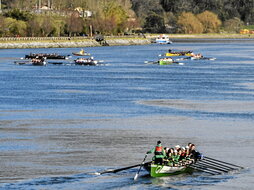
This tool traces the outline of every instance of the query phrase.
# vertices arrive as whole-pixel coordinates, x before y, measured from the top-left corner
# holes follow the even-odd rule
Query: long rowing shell
[[[166,53],[165,56],[191,56],[192,54],[188,52],[189,53],[184,53],[178,52],[180,53],[177,52],[173,52],[175,53]]]

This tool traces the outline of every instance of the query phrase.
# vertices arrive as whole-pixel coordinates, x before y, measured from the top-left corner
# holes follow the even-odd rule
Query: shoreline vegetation
[[[9,37],[5,38],[0,38],[0,49],[8,49],[31,48],[58,48],[79,47],[92,47],[101,46],[104,44],[97,42],[94,38],[86,37],[29,37]],[[170,39],[178,41],[184,41],[189,39],[193,40],[208,39],[223,39],[227,40],[234,39],[254,39],[254,34],[168,34]],[[107,45],[111,46],[130,45],[143,45],[151,43],[152,39],[156,38],[159,34],[147,34],[144,36],[137,35],[125,36],[111,36],[105,37],[105,42],[106,40]]]

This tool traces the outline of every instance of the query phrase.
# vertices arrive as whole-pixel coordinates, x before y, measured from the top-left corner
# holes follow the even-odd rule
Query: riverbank
[[[93,38],[85,37],[71,37],[73,38],[65,37],[34,37],[36,38],[28,37],[21,37],[17,38],[13,37],[14,38],[0,38],[0,49],[13,49],[36,48],[55,48],[90,47],[102,46],[102,44],[98,42]],[[224,41],[233,40],[246,40],[251,39],[249,40],[254,40],[254,34],[167,34],[173,42],[191,42],[208,40],[209,41],[217,41],[226,40]],[[122,37],[115,36],[105,37],[106,42],[109,46],[138,45],[143,45],[151,43],[152,39],[156,38],[159,34],[145,34],[145,38],[140,36],[120,36]]]
[[[170,38],[171,39],[254,39],[254,34],[228,34],[210,33],[208,34],[167,34]],[[150,35],[146,35],[147,38],[155,38],[160,34],[152,34]]]
[[[89,47],[102,46],[101,43],[100,43],[95,40],[91,38],[84,37],[70,38],[64,38],[58,37],[60,38],[4,38],[0,39],[0,49],[13,49],[34,48],[53,48],[84,47]],[[149,39],[145,38],[137,37],[109,37],[104,39],[106,40],[106,41],[109,46],[124,45],[143,45],[151,43]]]

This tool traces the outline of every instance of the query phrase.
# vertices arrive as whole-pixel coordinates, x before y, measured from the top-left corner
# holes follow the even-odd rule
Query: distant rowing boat
[[[166,53],[165,56],[191,56],[192,54],[192,52],[188,52],[190,51],[186,52],[174,52]]]
[[[90,53],[85,52],[82,48],[79,52],[73,52],[72,54],[76,56],[90,56]]]
[[[50,54],[44,53],[30,53],[29,55],[25,55],[25,59],[30,59],[39,58],[43,58],[43,57],[47,59],[68,59],[68,56],[61,55],[54,53]]]
[[[200,57],[195,57],[189,56],[191,57],[180,58],[176,59],[177,61],[184,60],[211,60],[212,61],[217,59],[213,57],[202,57],[204,56]]]
[[[45,66],[47,64],[45,58],[41,57],[43,58],[35,58],[31,60],[32,64],[35,66]]]
[[[157,61],[145,61],[144,63],[148,64],[152,64],[165,65],[172,65],[173,64],[184,65],[184,63],[182,63],[175,61],[171,58],[162,58]]]
[[[91,66],[95,66],[99,64],[99,61],[95,60],[92,58],[79,58],[73,61],[76,63],[74,64],[79,65],[84,65]]]
[[[191,51],[172,51],[171,49],[167,50],[170,51],[164,54],[160,54],[159,56],[168,56],[166,57],[171,56],[169,57],[174,56],[192,56],[193,54],[193,52]]]

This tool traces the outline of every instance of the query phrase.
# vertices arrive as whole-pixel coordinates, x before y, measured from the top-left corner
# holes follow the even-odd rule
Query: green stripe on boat
[[[194,169],[189,168],[186,166],[170,166],[154,164],[147,164],[143,167],[149,172],[151,177],[162,177],[176,175],[183,173],[188,173],[192,171]]]

